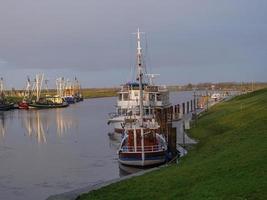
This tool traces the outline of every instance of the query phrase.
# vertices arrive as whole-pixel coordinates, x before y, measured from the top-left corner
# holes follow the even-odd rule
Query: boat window
[[[157,94],[157,101],[161,101],[162,99],[162,95],[161,94]]]
[[[122,101],[122,94],[119,94],[119,101]]]
[[[123,96],[123,100],[129,100],[129,94],[127,93],[126,92]]]
[[[153,94],[149,94],[149,99],[150,101],[154,101],[155,99],[155,94],[151,93]]]
[[[119,107],[118,111],[118,114],[121,115],[121,109]]]

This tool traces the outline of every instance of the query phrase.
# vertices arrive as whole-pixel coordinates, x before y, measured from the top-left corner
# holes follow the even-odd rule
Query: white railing
[[[144,151],[147,152],[155,152],[165,150],[164,146],[160,145],[155,145],[151,146],[144,146]],[[142,146],[137,146],[135,151],[135,147],[133,146],[125,146],[121,148],[122,152],[142,152]]]

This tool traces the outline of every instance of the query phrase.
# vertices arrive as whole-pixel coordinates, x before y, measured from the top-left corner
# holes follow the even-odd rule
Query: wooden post
[[[187,109],[186,113],[189,113],[189,101],[187,101]]]

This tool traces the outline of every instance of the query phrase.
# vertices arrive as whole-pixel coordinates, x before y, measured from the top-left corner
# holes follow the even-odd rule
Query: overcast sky
[[[161,74],[158,82],[162,84],[180,84],[206,82],[237,81],[267,81],[267,0],[163,0],[74,0],[0,0],[0,76],[5,78],[6,88],[17,87],[24,87],[27,75],[33,76],[37,73],[44,72],[49,81],[50,88],[55,86],[55,78],[61,76],[71,79],[77,76],[84,87],[96,87],[117,86],[126,81],[131,80],[131,70],[134,66],[135,52],[135,39],[133,33],[139,28],[146,33],[143,47],[146,52],[146,63],[149,72]]]

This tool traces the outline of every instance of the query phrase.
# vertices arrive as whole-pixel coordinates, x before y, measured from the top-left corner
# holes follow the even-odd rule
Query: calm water
[[[119,168],[117,160],[117,153],[118,142],[110,140],[107,133],[113,130],[107,126],[108,113],[114,111],[114,106],[116,102],[116,97],[105,98],[86,100],[78,104],[72,105],[64,109],[38,110],[17,110],[4,112],[0,112],[0,199],[22,200],[41,199],[46,199],[49,195],[64,192],[119,177],[123,175]],[[171,93],[171,101],[176,104],[187,100],[192,99],[192,92]]]

